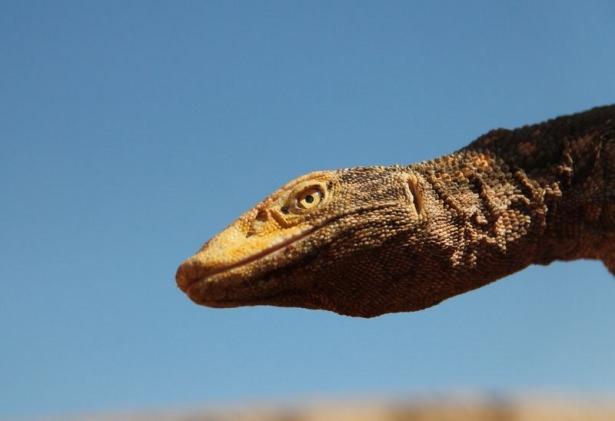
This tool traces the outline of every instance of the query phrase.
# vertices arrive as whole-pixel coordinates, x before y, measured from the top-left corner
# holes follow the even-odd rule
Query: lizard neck
[[[429,187],[434,201],[440,203],[459,239],[452,257],[453,266],[468,270],[480,270],[481,261],[501,262],[501,268],[494,277],[517,271],[532,263],[547,264],[555,260],[568,260],[590,258],[603,260],[613,272],[615,265],[615,227],[615,176],[609,177],[615,169],[615,106],[608,106],[514,130],[497,129],[488,133],[456,153],[410,167],[421,175]]]
[[[534,189],[529,189],[534,204],[539,204],[544,210],[544,230],[540,239],[541,246],[533,263],[547,264],[555,260],[571,260],[585,258],[602,260],[610,270],[614,270],[615,246],[615,186],[615,105],[593,109],[583,113],[559,118],[537,125],[524,127],[512,132],[508,147],[493,150],[516,171],[524,172]]]

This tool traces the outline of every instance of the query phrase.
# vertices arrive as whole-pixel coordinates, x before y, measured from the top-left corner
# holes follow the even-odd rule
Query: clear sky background
[[[85,411],[194,406],[205,404],[327,396],[400,396],[437,391],[540,392],[583,394],[615,393],[615,281],[598,262],[577,262],[532,268],[423,312],[389,315],[369,320],[348,318],[326,312],[263,307],[217,310],[194,305],[174,286],[175,267],[233,219],[289,179],[309,171],[361,165],[410,163],[452,152],[493,127],[513,127],[615,101],[615,4],[611,1],[560,2],[230,1],[143,1],[57,2],[4,0],[0,8],[0,417]]]

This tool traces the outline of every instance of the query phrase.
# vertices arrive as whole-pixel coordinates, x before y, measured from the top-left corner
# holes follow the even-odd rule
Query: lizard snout
[[[190,258],[181,263],[182,264],[178,267],[175,278],[177,285],[182,291],[187,292],[188,288],[194,281],[198,279],[199,267],[198,269],[199,264],[195,260],[194,258]]]

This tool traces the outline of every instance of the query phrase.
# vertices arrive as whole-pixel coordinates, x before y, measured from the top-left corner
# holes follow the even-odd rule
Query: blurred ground
[[[369,402],[349,401],[277,405],[251,405],[217,409],[191,410],[172,412],[142,412],[89,415],[45,419],[49,421],[64,420],[107,421],[330,421],[514,421],[615,421],[615,402],[603,400],[501,398],[460,398],[442,397],[418,400],[378,401]]]

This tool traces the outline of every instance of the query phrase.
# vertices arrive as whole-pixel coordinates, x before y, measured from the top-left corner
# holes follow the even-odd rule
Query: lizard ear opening
[[[408,200],[412,205],[416,212],[417,216],[421,216],[423,214],[424,210],[423,192],[419,182],[418,177],[414,173],[410,173],[405,176],[405,180],[404,187],[406,191],[406,195]]]

